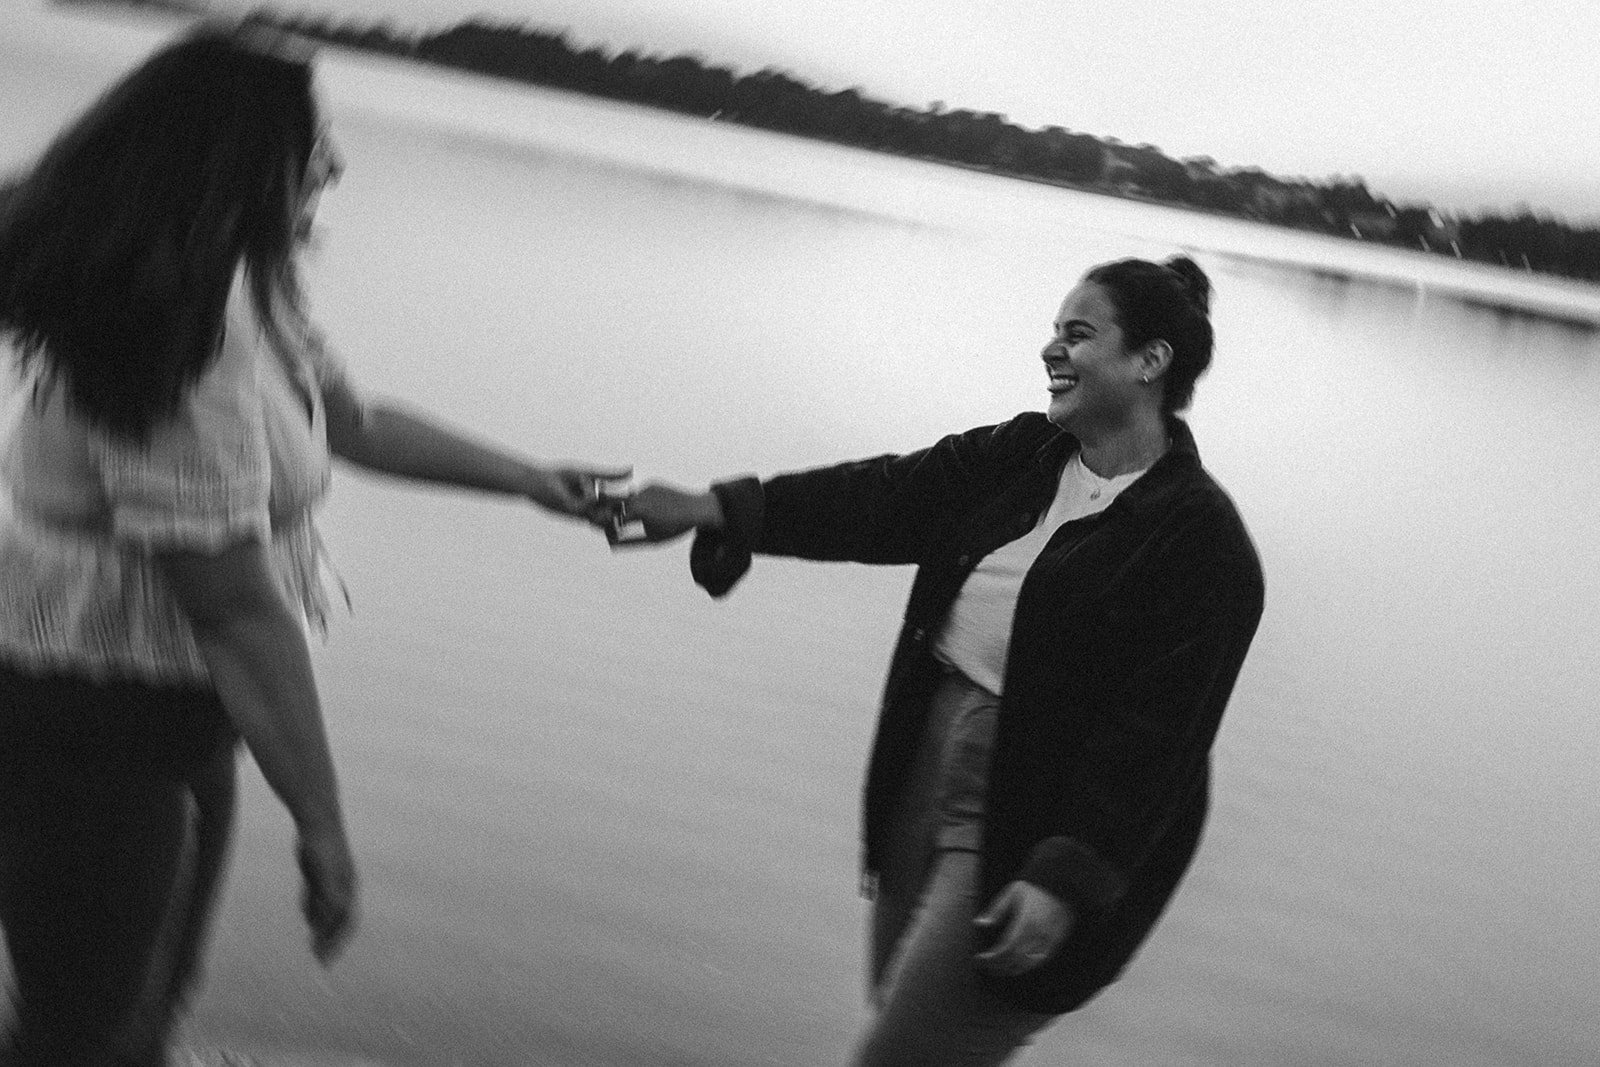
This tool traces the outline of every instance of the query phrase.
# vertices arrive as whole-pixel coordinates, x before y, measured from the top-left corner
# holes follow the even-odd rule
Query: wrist
[[[724,527],[726,520],[720,500],[715,492],[709,490],[697,497],[695,511],[695,524],[697,528],[716,530]]]
[[[514,494],[529,499],[538,500],[547,493],[550,480],[550,472],[545,466],[533,461],[521,461],[511,480],[511,489]]]

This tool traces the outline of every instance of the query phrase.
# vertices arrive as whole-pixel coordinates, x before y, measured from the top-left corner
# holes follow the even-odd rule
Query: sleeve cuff
[[[714,598],[725,596],[746,573],[752,563],[752,550],[761,530],[764,500],[764,494],[760,481],[752,476],[713,484],[711,490],[717,498],[724,517],[724,525],[718,529],[704,529],[697,531],[691,550],[690,561],[692,578]]]
[[[1124,874],[1085,844],[1071,837],[1057,836],[1042,840],[1032,851],[1020,875],[1021,879],[1036,885],[1080,907],[1103,910],[1117,904],[1128,890],[1128,880]]]

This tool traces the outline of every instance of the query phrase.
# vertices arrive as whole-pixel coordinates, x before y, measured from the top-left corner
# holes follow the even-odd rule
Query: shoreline
[[[1432,295],[1497,312],[1530,316],[1576,329],[1600,331],[1600,285],[1555,275],[1521,271],[1472,260],[1283,226],[1193,206],[996,170],[981,165],[875,149],[848,142],[699,116],[659,106],[477,73],[459,68],[333,45],[343,61],[403,78],[436,77],[503,101],[526,94],[545,94],[583,106],[600,106],[682,122],[688,130],[702,124],[730,127],[747,134],[777,138],[796,145],[828,147],[875,160],[893,160],[967,173],[979,178],[1011,182],[1168,212],[1317,250],[1315,254],[1265,254],[1231,250],[1225,243],[1197,233],[1172,240],[1182,250],[1261,266],[1304,270],[1338,278],[1414,289],[1422,299]],[[702,160],[687,164],[667,159],[647,166],[590,144],[581,153],[594,158],[702,180],[746,184],[707,169]]]
[[[1174,241],[1182,249],[1259,266],[1308,270],[1337,278],[1415,289],[1420,298],[1438,296],[1496,312],[1530,316],[1580,330],[1600,330],[1600,285],[1559,275],[1529,271],[1400,246],[1296,228],[1194,205],[1167,201],[1092,184],[1085,185],[1004,170],[988,165],[888,150],[823,136],[816,136],[690,113],[664,106],[527,81],[330,41],[318,41],[318,48],[334,49],[342,61],[407,78],[444,78],[503,100],[512,94],[546,93],[580,103],[613,106],[637,113],[668,117],[690,124],[712,123],[805,145],[822,145],[872,157],[929,165],[979,176],[1173,212],[1204,221],[1318,249],[1315,255],[1244,253],[1198,235]],[[117,0],[56,0],[36,8],[42,15],[88,16],[92,21],[126,24],[133,22],[180,28],[202,17],[169,8],[130,6]],[[712,179],[703,169],[666,162],[650,169]],[[602,149],[589,148],[596,158],[607,158]]]

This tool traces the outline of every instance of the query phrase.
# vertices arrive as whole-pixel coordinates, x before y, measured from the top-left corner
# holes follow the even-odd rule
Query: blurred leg
[[[923,892],[889,960],[879,989],[879,1010],[858,1051],[856,1067],[991,1067],[1005,1062],[1056,1017],[1015,1008],[980,986],[974,973],[972,923],[977,907],[978,854],[970,851],[940,851]]]
[[[199,983],[212,926],[220,898],[235,828],[237,795],[237,749],[231,742],[190,784],[196,808],[194,829],[192,877],[179,915],[167,995],[181,1002],[187,998]]]
[[[141,1000],[130,1025],[119,1039],[119,1067],[160,1067],[171,1033],[199,986],[214,916],[219,906],[236,816],[237,769],[236,746],[230,741],[189,782],[192,812],[184,862]]]
[[[925,844],[922,835],[903,833],[892,838],[879,878],[870,916],[869,1002],[881,1008],[891,962],[918,908],[934,856],[932,849]]]
[[[182,852],[188,800],[183,784],[167,779],[54,767],[17,769],[13,764],[0,787],[0,838],[7,858],[0,870],[0,917],[15,976],[15,1014],[10,1067],[100,1067],[139,996],[168,907]]]
[[[871,917],[869,975],[869,1001],[880,1008],[891,961],[921,903],[936,858],[935,837],[939,823],[937,805],[947,702],[955,691],[947,686],[936,695],[926,735],[921,739],[906,782],[889,817],[889,830],[884,836]]]

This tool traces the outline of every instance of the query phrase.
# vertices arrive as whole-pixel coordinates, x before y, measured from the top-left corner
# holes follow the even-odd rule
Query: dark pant
[[[8,1067],[78,1067],[161,1062],[151,1034],[166,1027],[138,1017],[170,999],[179,980],[174,963],[186,930],[209,913],[220,861],[200,901],[193,837],[197,794],[231,764],[233,739],[218,699],[210,690],[64,677],[38,678],[0,667],[0,916],[14,976],[14,1022],[0,1062]]]

